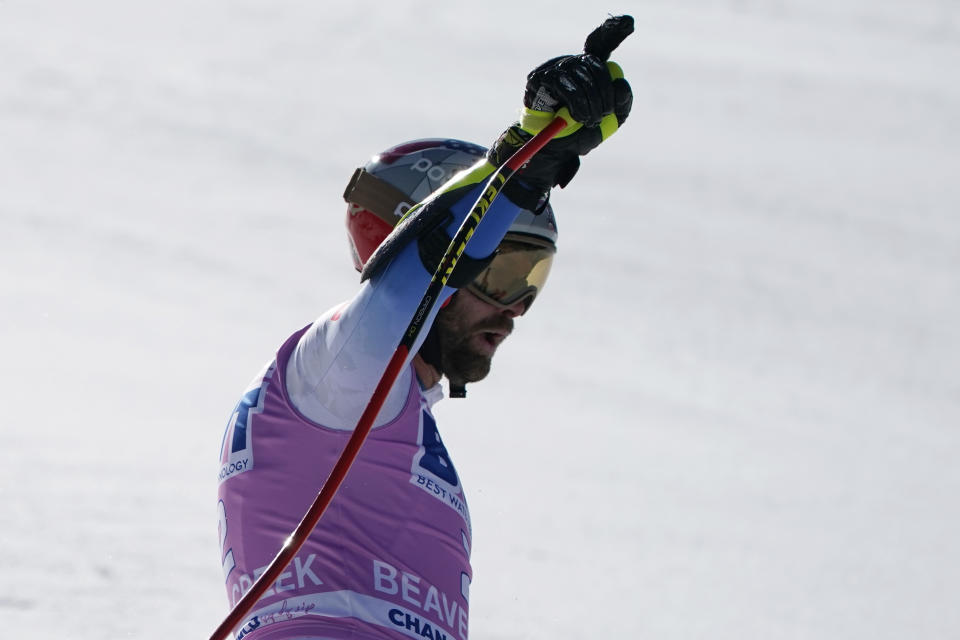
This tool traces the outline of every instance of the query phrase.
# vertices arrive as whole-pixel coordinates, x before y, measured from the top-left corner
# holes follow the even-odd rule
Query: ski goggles
[[[551,267],[556,249],[552,243],[534,237],[524,236],[519,241],[518,236],[508,233],[499,246],[493,259],[467,287],[469,291],[482,300],[500,309],[507,309],[523,299],[525,303],[524,313],[528,310],[534,299],[543,288]]]

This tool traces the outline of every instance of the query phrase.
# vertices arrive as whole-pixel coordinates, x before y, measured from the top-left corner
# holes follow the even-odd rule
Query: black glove
[[[567,55],[554,58],[539,66],[528,75],[523,103],[526,108],[536,111],[554,113],[559,106],[566,106],[573,119],[587,127],[597,127],[605,115],[615,112],[615,96],[614,85],[605,62],[595,55],[586,53],[578,55]],[[620,79],[619,84],[626,84],[625,80]]]
[[[586,154],[615,132],[628,116],[632,105],[632,92],[618,65],[606,62],[610,54],[633,30],[633,19],[629,16],[617,16],[607,20],[587,37],[583,54],[558,56],[540,65],[528,75],[524,96],[524,111],[521,120],[502,134],[492,147],[488,155],[493,164],[500,166],[524,143],[549,124],[558,111],[570,124],[552,140],[518,173],[518,177],[534,192],[524,197],[516,188],[508,190],[508,196],[523,207],[538,200],[554,186],[566,186],[579,168],[579,157]]]

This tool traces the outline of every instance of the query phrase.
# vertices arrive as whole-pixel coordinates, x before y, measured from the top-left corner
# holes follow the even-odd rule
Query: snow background
[[[491,2],[478,6],[407,1],[342,3],[264,0],[137,3],[4,0],[0,4],[0,341],[4,414],[0,431],[0,628],[16,639],[207,637],[227,612],[217,552],[215,478],[222,428],[245,385],[286,335],[353,291],[357,284],[344,239],[342,190],[353,169],[371,154],[401,140],[447,134],[488,144],[514,117],[527,70],[550,56],[575,51],[606,12],[634,14],[638,31],[616,54],[636,92],[633,114],[626,127],[587,159],[576,181],[553,198],[563,237],[551,284],[499,354],[489,380],[471,387],[469,402],[446,401],[436,408],[442,431],[468,491],[475,529],[471,638],[498,640],[522,638],[960,638],[960,381],[960,6],[946,0],[712,0],[630,2],[547,11],[553,4]]]

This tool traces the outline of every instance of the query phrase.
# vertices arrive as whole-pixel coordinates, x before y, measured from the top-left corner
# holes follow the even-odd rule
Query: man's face
[[[513,318],[525,311],[525,305],[522,301],[506,309],[501,309],[481,300],[465,288],[454,295],[450,303],[438,313],[436,324],[439,334],[442,373],[454,384],[464,384],[481,380],[489,373],[493,355],[499,345],[513,331]]]

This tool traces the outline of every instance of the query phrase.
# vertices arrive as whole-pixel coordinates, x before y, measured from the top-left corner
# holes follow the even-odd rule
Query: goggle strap
[[[385,181],[376,177],[361,167],[356,169],[345,190],[343,196],[345,201],[359,206],[375,214],[391,226],[395,226],[400,216],[413,205],[402,191]]]

